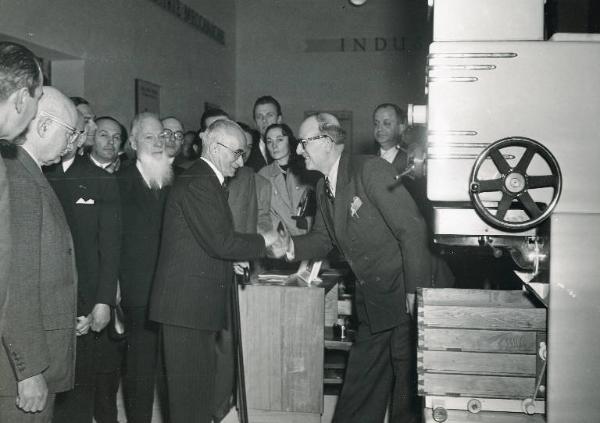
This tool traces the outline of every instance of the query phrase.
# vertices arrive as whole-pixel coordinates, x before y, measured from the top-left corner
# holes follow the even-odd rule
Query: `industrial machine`
[[[426,74],[427,105],[409,105],[409,123],[427,127],[426,159],[414,157],[414,168],[426,166],[428,198],[434,206],[433,237],[438,244],[477,249],[488,249],[496,256],[508,254],[515,261],[514,270],[530,293],[547,311],[547,342],[538,343],[536,353],[543,361],[532,398],[522,397],[522,407],[506,409],[490,399],[474,398],[464,413],[480,413],[482,423],[487,411],[500,421],[544,421],[555,423],[600,422],[600,341],[597,324],[600,313],[600,219],[600,151],[600,34],[555,34],[544,40],[544,0],[428,0],[433,12],[433,42],[430,46]],[[435,406],[426,398],[426,421],[476,421],[451,417],[451,413],[434,415]],[[446,401],[445,408],[461,408],[463,402]],[[535,405],[535,395],[543,396],[545,400]],[[508,420],[500,420],[500,415],[509,415]]]

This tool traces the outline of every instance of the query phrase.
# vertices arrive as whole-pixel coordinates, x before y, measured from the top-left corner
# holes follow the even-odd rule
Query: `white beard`
[[[164,154],[158,158],[150,154],[138,156],[138,159],[143,170],[144,175],[151,188],[157,190],[172,183],[174,175],[168,156]]]

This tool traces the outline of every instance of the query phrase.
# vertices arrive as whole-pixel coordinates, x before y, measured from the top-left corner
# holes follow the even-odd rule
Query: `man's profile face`
[[[296,150],[297,154],[302,156],[305,161],[306,169],[311,170],[320,170],[321,165],[325,162],[324,142],[330,142],[330,140],[326,137],[306,142],[306,146],[303,146],[302,142],[299,142]],[[300,126],[297,139],[302,140],[322,135],[320,134],[318,122],[315,117],[309,117]]]
[[[395,110],[391,107],[383,107],[374,112],[373,123],[374,138],[381,146],[389,148],[399,142],[401,136],[405,129],[405,125],[401,124]]]
[[[251,133],[244,131],[245,144],[244,149],[244,153],[243,158],[245,164],[250,156],[253,144],[253,137]]]
[[[272,124],[281,122],[281,115],[277,115],[277,109],[275,105],[271,103],[261,104],[256,107],[254,111],[254,119],[262,138],[263,137],[268,126]]]
[[[237,169],[243,166],[243,156],[245,144],[245,138],[242,132],[235,128],[223,129],[223,135],[218,143],[213,144],[216,151],[214,164],[225,177],[230,177],[234,176]]]
[[[146,117],[141,122],[139,131],[135,137],[135,147],[138,157],[153,156],[156,158],[161,158],[164,152],[166,138],[163,133],[163,127],[160,121],[153,117]]]
[[[115,161],[118,155],[122,140],[121,126],[109,119],[102,119],[96,122],[97,128],[94,137],[94,142],[92,148],[92,154],[94,158],[102,163],[110,163]]]
[[[80,104],[76,106],[77,110],[81,112],[84,118],[85,130],[86,138],[85,145],[93,146],[94,141],[94,137],[97,126],[95,122],[94,123],[95,116],[94,112],[89,104]]]
[[[48,165],[59,162],[61,160],[61,156],[69,153],[75,146],[68,143],[75,142],[75,138],[73,136],[73,132],[62,125],[52,121],[52,126],[46,136],[46,141],[44,144],[44,149],[38,152],[40,162],[44,165]],[[73,128],[77,128],[77,119],[70,120],[65,116],[56,117],[64,124]]]

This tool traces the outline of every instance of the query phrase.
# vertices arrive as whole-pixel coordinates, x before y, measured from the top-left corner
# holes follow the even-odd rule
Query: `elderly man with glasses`
[[[150,303],[150,319],[161,323],[169,398],[169,422],[211,422],[216,409],[215,389],[217,385],[217,334],[227,326],[227,311],[231,304],[231,294],[234,286],[232,262],[260,258],[266,254],[266,250],[278,237],[272,232],[262,235],[235,232],[226,187],[222,187],[226,177],[232,177],[243,164],[245,138],[241,128],[233,121],[220,119],[210,124],[202,136],[204,144],[201,158],[177,179],[172,189],[166,206],[163,236],[159,260]]]
[[[416,368],[413,355],[416,349],[410,312],[413,306],[416,287],[430,287],[430,255],[428,249],[425,223],[410,195],[394,178],[396,173],[393,167],[382,159],[368,156],[352,156],[344,151],[345,134],[338,121],[332,114],[320,113],[306,118],[300,127],[297,152],[304,157],[307,169],[319,171],[325,177],[318,182],[316,190],[319,211],[311,233],[287,239],[277,254],[291,259],[302,260],[325,257],[334,245],[343,254],[356,276],[355,301],[359,324],[356,338],[351,350],[343,387],[336,407],[334,423],[374,423],[383,421],[388,403],[391,403],[390,422],[418,422],[419,404],[416,395],[416,382],[412,378],[412,372]]]
[[[116,178],[92,163],[89,157],[75,154],[77,150],[86,142],[87,131],[93,128],[86,124],[84,114],[78,110],[78,120],[76,125],[78,137],[71,151],[62,157],[62,162],[49,168],[46,174],[62,205],[73,237],[78,278],[77,327],[75,385],[74,390],[57,395],[53,423],[92,422],[94,416],[98,422],[117,422],[116,395],[120,379],[120,367],[122,355],[120,344],[110,339],[106,328],[110,318],[111,307],[115,307],[121,235],[119,189]]]
[[[40,166],[59,162],[61,155],[71,152],[80,132],[76,127],[77,113],[74,105],[67,97],[52,87],[45,87],[36,115],[12,158],[5,160],[10,191],[10,225],[13,242],[12,257],[9,275],[10,298],[6,314],[7,323],[3,337],[4,348],[0,348],[0,422],[51,422],[56,393],[72,389],[75,363],[75,335],[77,284],[72,237],[61,204],[43,174]]]
[[[173,177],[170,158],[165,151],[172,135],[171,130],[165,130],[158,117],[151,113],[140,113],[133,119],[129,141],[136,154],[136,163],[122,169],[117,173],[120,188],[122,224],[123,228],[119,276],[122,298],[122,304],[129,330],[123,379],[123,389],[127,421],[136,422],[151,422],[155,381],[160,368],[158,360],[158,325],[147,320],[148,302],[158,257],[165,204]]]

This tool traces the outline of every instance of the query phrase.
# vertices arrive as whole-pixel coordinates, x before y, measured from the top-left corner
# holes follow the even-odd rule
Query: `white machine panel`
[[[600,118],[600,41],[582,41],[500,42],[435,42],[430,47],[428,74],[428,198],[437,202],[469,202],[468,181],[475,159],[486,146],[505,137],[516,136],[528,137],[541,143],[553,153],[561,167],[564,182],[561,199],[557,207],[556,212],[600,212],[600,189],[594,188],[595,182],[600,180]],[[530,174],[548,174],[542,159],[539,163],[531,162]],[[522,153],[515,151],[504,156],[513,165]],[[548,197],[542,188],[538,194],[532,193],[536,201],[543,201]],[[498,177],[495,167],[490,164],[487,175],[490,179]]]

